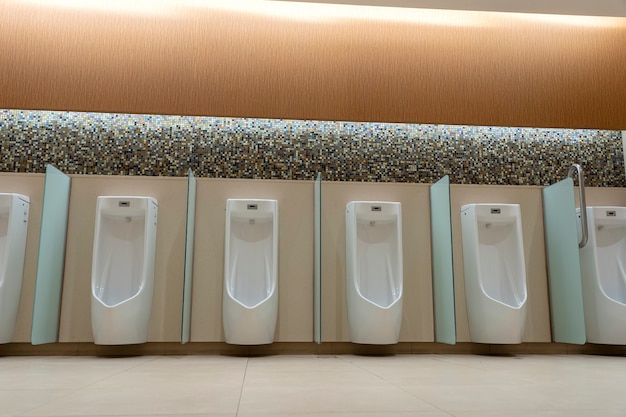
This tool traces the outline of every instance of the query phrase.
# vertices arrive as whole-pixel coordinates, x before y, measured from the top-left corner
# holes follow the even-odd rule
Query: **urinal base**
[[[94,344],[99,345],[107,345],[111,346],[120,345],[128,345],[143,344],[148,342],[147,336],[133,334],[135,335],[124,334],[118,331],[116,332],[111,332],[94,334]]]
[[[520,344],[524,341],[522,339],[523,334],[520,332],[512,335],[508,335],[502,331],[498,332],[496,331],[485,334],[485,332],[473,332],[470,328],[470,338],[471,342],[475,343],[486,344],[501,344],[503,345]],[[523,327],[520,328],[523,330]]]
[[[247,346],[260,346],[269,345],[275,342],[273,340],[268,342],[249,341],[243,340],[231,340],[233,339],[229,340],[231,341],[225,340],[225,343],[230,345]]]
[[[100,302],[97,298],[92,297],[92,330],[95,344],[100,345],[116,345],[139,344],[146,343],[148,340],[149,324],[151,311],[151,287],[150,290],[140,294],[137,298],[132,299],[116,307],[109,307]]]
[[[223,321],[225,340],[226,344],[241,345],[264,345],[273,343],[278,315],[278,293],[274,292],[271,296],[259,305],[253,308],[247,308],[231,298],[227,292],[224,293],[223,316]]]
[[[605,339],[599,338],[601,339],[587,339],[587,343],[602,345],[621,346],[626,345],[626,339],[622,338],[618,340],[612,339]]]
[[[507,340],[498,339],[492,340],[494,339],[482,340],[476,340],[472,339],[471,342],[474,343],[478,344],[499,345],[518,345],[523,343],[521,339]]]
[[[351,343],[362,345],[377,345],[375,346],[393,345],[397,344],[400,342],[396,339],[392,340],[383,340],[381,341],[371,340],[367,339],[369,340],[351,340]]]
[[[526,314],[526,304],[519,308],[506,307],[486,299],[482,299],[483,303],[473,307],[468,304],[468,315],[470,339],[473,343],[490,344],[501,344],[505,345],[514,344],[521,344],[525,328]]]
[[[349,291],[348,302],[348,321],[349,325],[350,341],[357,344],[376,345],[390,345],[398,343],[400,331],[402,315],[402,298],[398,299],[390,308],[383,308],[377,307],[355,295],[355,291]]]
[[[626,323],[618,323],[601,329],[587,330],[587,342],[589,343],[609,345],[626,345]]]

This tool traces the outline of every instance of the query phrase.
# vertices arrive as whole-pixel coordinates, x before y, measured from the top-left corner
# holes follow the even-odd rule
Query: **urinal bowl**
[[[227,203],[226,222],[223,303],[223,324],[225,340],[228,344],[249,345],[269,344],[273,342],[278,312],[278,202],[274,200],[253,200],[229,199]]]
[[[12,339],[16,322],[21,293],[27,233],[29,208],[29,198],[25,195],[2,193],[0,197],[0,343],[9,343]]]
[[[495,344],[521,344],[525,326],[527,293],[520,210],[517,204],[469,204],[463,206],[461,211],[465,290],[469,329],[472,342]]]
[[[92,267],[92,282],[91,312],[94,343],[105,345],[135,344],[147,342],[152,303],[156,241],[157,215],[158,206],[155,199],[148,197],[98,196]]]
[[[609,206],[587,207],[587,213],[589,238],[586,246],[580,249],[581,271],[583,283],[583,295],[586,333],[588,342],[602,344],[626,345],[626,208]],[[578,215],[580,218],[580,209],[578,209]]]
[[[350,339],[353,343],[368,344],[394,344],[398,342],[401,327],[402,313],[403,277],[401,204],[396,202],[364,201],[353,201],[346,205],[346,281],[347,307]]]

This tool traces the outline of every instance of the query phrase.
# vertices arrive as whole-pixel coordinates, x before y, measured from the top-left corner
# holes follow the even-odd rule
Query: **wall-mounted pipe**
[[[578,164],[572,164],[568,172],[568,177],[574,181],[576,173],[578,178],[579,184],[579,197],[581,217],[582,228],[582,234],[581,239],[579,243],[579,248],[583,248],[587,244],[588,238],[588,231],[587,220],[586,205],[584,185],[584,175],[582,167]]]

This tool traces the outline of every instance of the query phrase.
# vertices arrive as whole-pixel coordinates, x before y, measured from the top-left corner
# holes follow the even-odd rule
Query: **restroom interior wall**
[[[30,342],[33,305],[37,268],[37,260],[39,248],[39,243],[45,174],[15,174],[3,173],[0,177],[0,192],[24,194],[30,198],[29,215],[25,256],[25,261],[22,282],[22,288],[17,319],[12,342]]]
[[[306,181],[214,179],[200,178],[198,183],[191,336],[192,342],[222,342],[221,304],[223,285],[225,206],[227,198],[270,198],[279,200],[280,219],[279,230],[279,314],[276,342],[312,342],[313,328],[313,182]],[[149,338],[151,342],[179,342],[180,336],[187,180],[183,178],[73,175],[69,219],[60,333],[60,342],[91,342],[90,305],[90,283],[96,196],[101,195],[149,195],[158,199],[159,207],[154,297]],[[401,201],[403,212],[404,310],[400,341],[425,343],[434,341],[431,273],[429,184],[411,184],[332,182],[324,181],[322,193],[322,340],[326,343],[349,341],[345,295],[345,205],[352,200]],[[528,285],[528,313],[524,343],[549,343],[551,339],[542,211],[541,187],[527,186],[453,185],[451,189],[452,229],[456,299],[457,336],[460,343],[470,341],[464,295],[460,211],[462,204],[482,202],[516,203],[521,205],[525,256]],[[31,196],[31,206],[24,279],[14,343],[29,343],[36,270],[44,177],[40,174],[17,174],[3,173],[0,177],[1,191],[22,193]],[[588,205],[626,205],[626,191],[622,188],[587,187]]]
[[[264,12],[225,6],[215,8],[195,2],[173,2],[146,10],[100,9],[86,5],[74,8],[52,2],[3,2],[0,32],[0,108],[303,119],[516,126],[622,129],[626,126],[626,79],[622,70],[626,65],[626,19],[622,18],[554,19],[538,15],[402,9],[400,17],[387,17],[385,8],[375,9],[367,18],[348,11],[337,17],[318,12],[336,6],[302,5],[296,10],[286,2],[267,2]]]
[[[546,343],[551,341],[550,318],[544,235],[541,187],[528,187],[524,186],[512,187],[479,186],[471,185],[451,185],[451,206],[455,293],[457,336],[458,342],[469,342],[470,338],[465,293],[463,263],[463,252],[461,228],[461,208],[464,204],[481,203],[519,204],[521,211],[522,230],[526,271],[528,297],[526,325],[522,342],[542,342]]]

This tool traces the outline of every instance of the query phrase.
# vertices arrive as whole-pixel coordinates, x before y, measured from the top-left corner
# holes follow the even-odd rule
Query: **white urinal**
[[[350,339],[353,343],[372,344],[393,344],[398,342],[402,316],[403,275],[402,242],[402,225],[401,206],[400,202],[354,201],[346,205],[346,281],[347,303]]]
[[[122,196],[101,196],[97,198],[96,219],[91,277],[92,295],[91,311],[93,336],[95,344],[110,345],[147,343],[152,301],[153,289],[158,207],[156,200],[150,197]]]
[[[461,212],[465,288],[470,337],[473,342],[496,344],[512,344],[521,343],[525,327],[527,290],[520,207],[516,204],[469,204],[463,206]]]
[[[586,327],[587,341],[593,343],[626,345],[626,207],[587,207],[588,231],[588,243],[580,250],[583,287],[584,311]]]
[[[0,343],[7,343],[11,342],[17,316],[21,293],[28,223],[29,207],[29,198],[25,195],[1,193],[0,198]]]
[[[262,200],[228,199],[226,207],[225,256],[224,271],[223,312],[223,324],[226,343],[244,345],[268,344],[273,342],[278,312],[278,202],[274,200]]]

